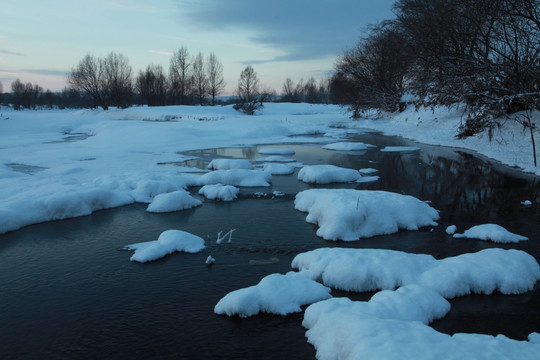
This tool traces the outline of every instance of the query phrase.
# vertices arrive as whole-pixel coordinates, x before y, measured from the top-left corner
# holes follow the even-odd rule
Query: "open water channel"
[[[294,195],[300,191],[314,187],[297,180],[297,175],[274,176],[271,188],[242,188],[239,199],[229,202],[204,201],[203,206],[185,211],[162,214],[147,213],[143,203],[97,212],[89,216],[34,225],[0,236],[0,359],[98,359],[168,359],[274,359],[278,358],[315,359],[315,350],[305,339],[301,313],[285,317],[264,314],[245,319],[214,315],[213,307],[227,292],[257,284],[265,275],[290,271],[290,263],[296,254],[322,247],[381,248],[428,254],[441,258],[493,247],[522,249],[540,261],[540,186],[539,179],[461,150],[412,144],[400,138],[365,133],[354,135],[349,141],[360,141],[378,146],[366,152],[339,152],[322,149],[320,145],[275,145],[295,149],[295,160],[307,164],[329,164],[356,169],[374,168],[379,170],[380,181],[360,184],[336,184],[329,186],[394,191],[429,201],[441,214],[440,226],[345,243],[325,241],[315,235],[316,227],[305,222],[306,214],[294,209]],[[446,317],[433,323],[434,328],[444,333],[467,332],[503,334],[516,339],[525,339],[530,332],[540,331],[540,287],[538,283],[534,291],[519,295],[472,295],[451,300],[452,309]],[[120,250],[126,244],[157,239],[160,233],[170,229],[180,229],[207,239],[205,251],[198,254],[176,253],[158,261],[142,264],[128,261],[133,252]],[[496,223],[515,233],[529,237],[529,241],[506,245],[477,240],[453,239],[444,233],[447,225],[457,225],[460,232],[481,223]],[[269,146],[250,147],[189,152],[199,159],[183,164],[205,168],[212,158],[246,158],[253,161],[260,157],[258,150]],[[415,145],[422,150],[408,153],[386,153],[379,150],[388,145]],[[217,232],[235,229],[231,244],[215,244]],[[368,301],[372,293],[357,294],[333,291],[333,295]],[[210,254],[217,260],[212,267],[205,266],[205,259]],[[520,204],[529,199],[534,204],[528,208]],[[277,197],[271,195],[275,189],[286,195]],[[257,191],[269,196],[256,196]]]

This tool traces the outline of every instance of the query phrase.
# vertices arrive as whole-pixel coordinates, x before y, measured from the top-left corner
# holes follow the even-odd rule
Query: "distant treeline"
[[[351,105],[354,116],[361,116],[363,109],[374,108],[395,111],[403,107],[406,98],[420,106],[466,104],[471,114],[461,130],[464,136],[477,132],[494,125],[492,119],[520,111],[540,109],[540,0],[397,0],[392,7],[397,18],[371,27],[369,33],[353,48],[347,51],[338,58],[330,87],[335,99],[344,104]]]
[[[236,104],[240,101],[244,110],[246,101],[255,103],[284,101],[289,102],[327,103],[333,102],[329,89],[329,79],[316,80],[312,78],[306,81],[302,79],[296,84],[288,77],[283,86],[283,93],[279,96],[275,90],[260,89],[257,76],[252,67],[248,66],[240,75],[237,92],[233,96],[220,97],[225,87],[222,64],[213,52],[206,59],[201,52],[193,57],[185,47],[182,47],[171,56],[168,72],[161,65],[150,65],[135,76],[126,56],[112,52],[101,59],[89,53],[73,68],[67,79],[69,86],[60,92],[44,91],[41,86],[29,82],[23,83],[18,79],[11,83],[11,92],[3,94],[0,82],[0,103],[12,105],[14,109],[87,108],[100,107],[104,109],[111,107],[125,108],[134,105],[162,106],[167,105],[213,105]],[[251,104],[251,110],[257,107]],[[249,73],[249,78],[244,76]]]

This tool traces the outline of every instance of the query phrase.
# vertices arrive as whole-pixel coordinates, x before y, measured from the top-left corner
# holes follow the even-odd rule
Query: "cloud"
[[[43,69],[10,69],[12,70],[4,69],[0,69],[0,73],[15,74],[32,74],[36,75],[57,76],[65,76],[70,72],[66,70]]]
[[[3,49],[0,49],[0,54],[10,55],[21,56],[25,56],[25,54],[17,52],[15,52]]]
[[[189,23],[200,31],[215,31],[238,30],[246,32],[251,41],[279,49],[285,54],[264,60],[250,61],[252,63],[311,60],[336,56],[356,43],[367,26],[392,17],[390,10],[394,0],[379,0],[375,2],[368,0],[336,0],[332,1],[316,0],[275,0],[256,3],[250,0],[207,1],[177,0],[178,8],[183,17],[180,21]]]
[[[169,57],[173,55],[173,52],[164,51],[152,50],[148,50],[149,53],[160,55],[169,56]]]

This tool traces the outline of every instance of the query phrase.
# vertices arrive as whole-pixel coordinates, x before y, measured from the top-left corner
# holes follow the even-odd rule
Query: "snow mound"
[[[324,184],[343,182],[350,182],[357,181],[361,176],[358,170],[344,168],[332,165],[309,165],[303,167],[299,172],[298,179],[307,183]]]
[[[414,254],[391,250],[371,249],[322,248],[299,254],[293,259],[292,266],[302,274],[333,288],[349,291],[372,291],[380,289],[394,289],[401,286],[415,284],[435,290],[446,299],[473,293],[491,294],[495,289],[504,294],[517,294],[532,290],[536,281],[540,280],[540,267],[532,255],[519,250],[487,249],[478,252],[437,260],[430,255]]]
[[[381,178],[378,176],[362,176],[357,180],[355,181],[358,183],[365,183],[377,181]]]
[[[161,213],[178,211],[192,208],[198,206],[203,205],[201,201],[192,197],[186,190],[179,190],[170,193],[166,193],[157,195],[148,206],[146,210],[149,212],[157,213]]]
[[[180,252],[197,253],[204,249],[204,240],[201,238],[190,233],[178,230],[167,230],[160,234],[158,240],[146,242],[137,243],[125,246],[125,250],[135,250],[135,252],[130,259],[131,261],[135,261],[143,263],[156,260],[161,258],[176,251]]]
[[[295,162],[296,160],[292,158],[285,157],[280,155],[273,155],[265,157],[256,159],[257,162]]]
[[[295,169],[295,167],[287,164],[275,163],[265,163],[263,167],[263,171],[268,172],[273,175],[288,175],[294,173]]]
[[[447,233],[445,234],[451,235],[455,234],[455,233],[457,229],[456,225],[451,225],[447,227],[445,231]]]
[[[271,179],[272,177],[270,173],[258,170],[238,169],[231,169],[229,170],[217,170],[200,176],[200,181],[201,185],[219,184],[248,187],[270,186]]]
[[[437,294],[425,288],[413,286],[407,286],[394,291],[383,291],[376,294],[367,302],[357,302],[344,298],[334,298],[313,304],[306,309],[303,324],[308,330],[306,334],[309,342],[315,346],[317,352],[316,357],[321,360],[350,359],[478,359],[537,359],[540,352],[540,344],[531,340],[530,342],[512,340],[502,335],[494,336],[475,334],[456,334],[452,336],[438,332],[426,324],[430,321],[443,316],[451,306]]]
[[[439,218],[438,212],[427,204],[411,196],[391,192],[344,189],[309,189],[296,194],[295,207],[298,211],[309,212],[305,221],[319,225],[317,235],[327,240],[339,240],[352,241],[372,236],[396,233],[399,229],[416,230],[425,226],[436,226]]]
[[[330,289],[316,282],[294,272],[290,272],[285,275],[279,274],[272,274],[263,278],[257,285],[233,291],[229,293],[216,304],[214,311],[217,314],[225,314],[229,316],[237,315],[241,317],[247,317],[255,315],[261,312],[285,315],[296,312],[301,312],[301,306],[322,300],[330,298]]]
[[[490,240],[497,243],[516,243],[516,242],[528,240],[528,238],[523,236],[512,233],[507,230],[503,227],[495,224],[484,224],[475,226],[467,230],[462,234],[454,234],[453,237],[456,238],[466,238],[471,239]]]
[[[245,159],[213,159],[208,166],[209,169],[217,170],[238,169],[253,169],[251,162]]]
[[[295,154],[295,150],[288,148],[279,148],[275,147],[277,148],[264,148],[259,150],[258,153],[264,155],[291,155]]]
[[[363,175],[372,175],[378,172],[378,170],[373,168],[364,168],[359,170],[359,172]]]
[[[228,185],[216,184],[214,185],[206,185],[201,188],[198,193],[205,196],[208,199],[213,200],[230,201],[235,200],[240,190],[234,186]]]
[[[322,147],[323,149],[341,151],[365,151],[376,146],[373,146],[375,145],[365,144],[361,142],[339,142],[337,143],[333,143],[325,145]]]
[[[383,152],[408,152],[419,151],[420,149],[421,148],[410,146],[387,146],[384,148],[380,150]]]

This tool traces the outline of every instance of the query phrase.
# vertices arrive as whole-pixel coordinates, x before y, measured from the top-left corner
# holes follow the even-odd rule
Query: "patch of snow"
[[[178,230],[167,230],[160,234],[158,240],[132,244],[125,247],[126,250],[135,250],[135,252],[130,259],[131,261],[135,261],[143,263],[160,259],[174,252],[198,253],[204,249],[204,240],[201,238],[190,233]]]
[[[207,265],[211,265],[215,262],[215,258],[214,258],[210,255],[209,255],[206,260],[205,262]]]
[[[381,178],[378,176],[362,176],[355,182],[360,183],[365,183],[377,181]]]
[[[295,162],[296,160],[292,158],[285,157],[280,155],[273,155],[265,157],[256,159],[257,162]]]
[[[391,192],[344,189],[309,189],[296,194],[295,209],[309,213],[305,221],[319,225],[317,235],[327,240],[338,240],[353,241],[372,236],[394,233],[401,229],[414,230],[426,226],[435,226],[439,216],[438,212],[427,204],[411,196]]]
[[[232,239],[232,233],[237,229],[231,229],[226,233],[223,235],[222,236],[222,231],[219,232],[217,238],[216,243],[219,244],[220,244],[228,237],[227,243],[231,243]]]
[[[359,170],[359,172],[363,175],[372,175],[379,172],[377,171],[379,170],[372,168],[364,168]]]
[[[329,150],[346,151],[365,151],[372,148],[376,147],[376,146],[359,142],[340,142],[336,143],[333,143],[325,145],[321,148]]]
[[[361,176],[358,170],[340,167],[332,165],[306,165],[298,172],[298,179],[307,183],[324,184],[343,182],[353,182],[358,180]]]
[[[526,206],[524,207],[528,207],[532,206],[532,202],[530,200],[526,200],[522,202],[521,201],[521,205]]]
[[[408,152],[419,151],[420,149],[421,148],[410,146],[387,146],[379,151],[384,152]]]
[[[475,226],[467,230],[462,234],[454,234],[453,237],[456,238],[463,238],[485,240],[489,240],[498,243],[516,243],[516,242],[528,240],[528,238],[523,236],[512,233],[507,230],[503,227],[495,224],[484,224]]]
[[[277,163],[265,163],[263,167],[263,171],[268,172],[273,175],[288,175],[294,173],[295,169],[295,167],[287,164]]]
[[[215,314],[225,314],[229,316],[237,315],[241,317],[247,317],[255,315],[261,312],[281,315],[285,315],[297,312],[301,312],[301,306],[309,304],[318,301],[330,298],[330,289],[314,281],[294,272],[290,272],[284,275],[280,274],[272,274],[265,277],[256,285],[230,292],[217,303],[214,309]]]
[[[240,169],[253,169],[251,162],[245,159],[213,159],[208,166],[209,169],[217,170]]]
[[[189,209],[198,206],[203,205],[201,201],[192,197],[188,191],[184,190],[180,190],[169,193],[165,193],[157,195],[148,206],[146,210],[149,212],[158,213],[172,212],[177,211]]]
[[[258,170],[238,169],[231,169],[229,170],[217,170],[205,174],[200,177],[200,181],[201,185],[206,184],[218,184],[248,187],[270,186],[270,184],[272,177],[270,173]]]
[[[454,235],[456,233],[457,229],[456,225],[451,225],[447,227],[445,231],[446,231],[446,234],[450,235]]]
[[[240,190],[237,187],[230,185],[214,184],[216,185],[206,185],[201,188],[198,193],[205,196],[208,199],[213,200],[230,201],[235,200]]]
[[[258,153],[264,155],[292,155],[296,153],[293,149],[287,148],[272,147],[270,148],[264,148],[259,150]]]

